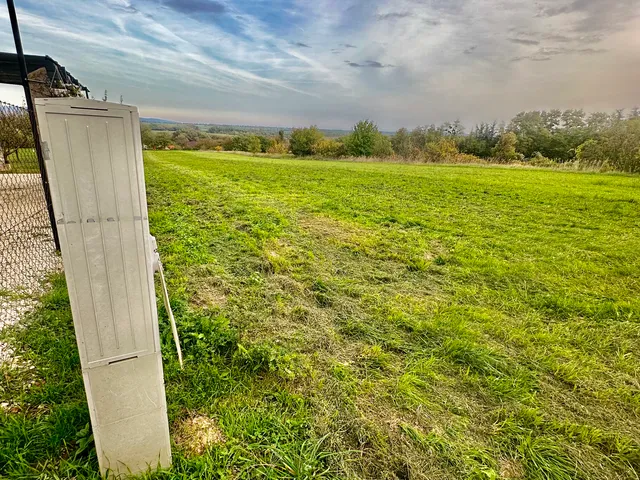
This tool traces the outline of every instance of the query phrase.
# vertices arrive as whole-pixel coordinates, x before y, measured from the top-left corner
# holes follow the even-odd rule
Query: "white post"
[[[136,107],[76,98],[38,98],[35,103],[57,226],[91,420],[101,472],[114,475],[135,473],[170,465],[171,457],[153,275],[153,252],[150,243],[138,113]]]

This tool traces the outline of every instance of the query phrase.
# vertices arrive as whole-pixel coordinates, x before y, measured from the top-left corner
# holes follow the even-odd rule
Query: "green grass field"
[[[39,173],[39,169],[37,156],[34,148],[22,148],[8,156],[9,166],[5,164],[0,163],[0,174],[32,173]]]
[[[258,158],[199,152],[146,152],[146,168],[151,230],[158,240],[186,358],[185,370],[179,370],[164,311],[161,326],[169,413],[174,441],[174,467],[157,478],[545,479],[638,479],[640,458],[640,176],[491,167],[382,164]],[[5,334],[36,369],[3,368],[0,395],[13,399],[0,415],[0,474],[7,477],[84,478],[98,469],[86,427],[88,420],[64,280],[55,276],[52,289],[27,328]],[[184,439],[184,422],[193,414],[211,416],[216,440],[200,455]]]

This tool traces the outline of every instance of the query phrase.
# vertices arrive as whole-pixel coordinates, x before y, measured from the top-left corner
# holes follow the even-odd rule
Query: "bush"
[[[436,141],[432,142],[428,142],[425,146],[425,151],[424,156],[426,161],[431,162],[445,162],[456,157],[459,154],[455,140],[443,137]]]
[[[374,144],[373,152],[373,156],[378,157],[389,157],[393,156],[394,152],[391,141],[388,137],[380,133],[376,137]]]
[[[577,147],[576,152],[576,160],[580,167],[603,167],[607,162],[603,146],[601,143],[593,139],[589,139]]]
[[[213,150],[220,146],[220,151],[223,148],[220,145],[220,140],[215,139],[207,137],[209,138],[203,138],[197,141],[194,147],[199,150]]]
[[[258,136],[258,137],[260,144],[260,150],[262,153],[266,153],[271,145],[273,144],[275,140],[271,138],[263,136]]]
[[[464,153],[458,153],[454,158],[453,163],[470,164],[487,163],[485,160],[475,155]],[[451,159],[447,161],[452,161]]]
[[[246,151],[253,153],[260,153],[262,150],[262,144],[259,137],[253,135],[249,135],[247,138],[247,142]]]
[[[299,129],[294,129],[290,138],[290,146],[291,152],[295,155],[300,155],[302,156],[314,154],[315,145],[323,140],[323,135],[316,126],[311,126],[311,127]]]
[[[223,146],[225,150],[234,151],[242,151],[254,153],[259,153],[262,149],[261,142],[259,137],[254,135],[238,135],[224,141]]]
[[[612,168],[619,171],[634,173],[640,172],[640,119],[633,119],[624,121],[616,122],[613,127],[603,134],[599,143],[600,153],[602,156],[602,164],[608,164]],[[592,154],[596,152],[589,152]]]
[[[496,145],[492,150],[492,157],[497,161],[501,163],[507,163],[517,160],[521,157],[516,151],[516,146],[518,139],[515,133],[511,132],[505,132],[500,137]]]
[[[532,166],[543,167],[547,167],[556,166],[557,162],[543,155],[539,152],[535,152],[533,156],[529,159],[528,164]]]
[[[289,149],[289,146],[284,141],[274,140],[269,146],[267,149],[267,153],[272,154],[284,154],[288,153]]]
[[[590,139],[578,146],[576,150],[576,158],[580,166],[608,168],[631,173],[640,172],[640,119],[629,120],[616,122],[611,128],[603,132],[598,140]]]
[[[171,135],[167,132],[160,132],[155,135],[151,147],[155,149],[164,149],[168,147],[171,143]]]
[[[473,133],[459,140],[458,145],[460,152],[480,157],[490,157],[493,146],[490,141],[476,136]]]
[[[323,139],[314,146],[314,154],[324,157],[331,158],[337,158],[345,155],[346,151],[343,143],[337,141],[332,139]]]

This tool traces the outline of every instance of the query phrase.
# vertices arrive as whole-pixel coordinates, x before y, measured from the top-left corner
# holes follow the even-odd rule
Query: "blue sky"
[[[348,128],[361,118],[371,118],[386,130],[460,119],[468,126],[483,120],[506,120],[522,109],[577,108],[610,110],[639,104],[640,52],[640,4],[639,0],[314,0],[88,0],[71,2],[59,0],[16,0],[26,53],[51,55],[90,88],[97,99],[108,89],[110,100],[139,105],[142,115],[189,121],[286,126],[318,125],[327,128]],[[14,51],[5,2],[0,3],[0,50]],[[15,98],[16,90],[0,86],[0,101]]]

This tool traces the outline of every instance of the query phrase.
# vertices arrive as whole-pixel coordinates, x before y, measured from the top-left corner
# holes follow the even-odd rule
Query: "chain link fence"
[[[34,294],[39,293],[43,280],[48,273],[61,268],[61,260],[56,252],[33,137],[28,111],[24,108],[0,102],[0,329],[6,324],[15,322],[23,312],[32,307]]]

